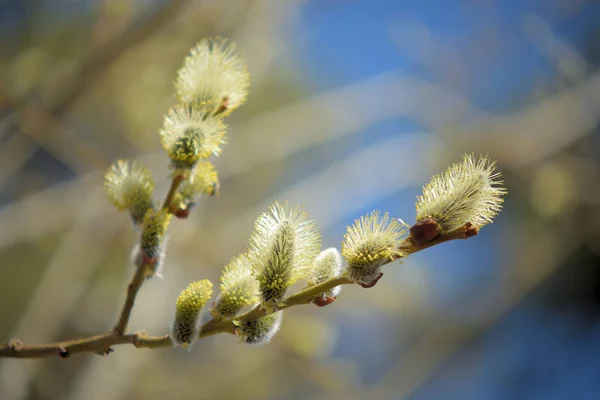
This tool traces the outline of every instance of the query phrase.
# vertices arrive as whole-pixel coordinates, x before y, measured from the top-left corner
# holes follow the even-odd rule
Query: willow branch
[[[133,279],[128,288],[128,294],[119,320],[112,332],[96,336],[68,341],[47,344],[26,346],[18,340],[12,340],[6,345],[0,348],[0,357],[27,358],[36,358],[58,356],[65,358],[75,353],[90,352],[102,355],[108,355],[112,350],[112,346],[126,344],[131,344],[138,348],[148,348],[152,349],[172,346],[169,336],[147,336],[141,333],[123,334],[127,326],[136,295],[145,278],[145,270],[147,266],[143,264],[136,272]],[[206,337],[221,333],[228,333],[233,334],[237,324],[258,319],[274,312],[264,304],[260,304],[253,309],[233,319],[219,320],[210,320],[202,326],[199,336]],[[386,264],[433,246],[453,240],[460,239],[467,239],[477,234],[477,229],[467,224],[457,229],[439,236],[424,244],[416,244],[410,235],[399,248],[403,255],[388,260]],[[339,276],[313,286],[304,289],[288,297],[282,304],[278,306],[278,310],[283,310],[291,307],[310,303],[320,294],[340,285],[355,283],[347,276]]]
[[[148,262],[144,261],[138,267],[134,276],[128,286],[126,299],[118,320],[112,331],[117,335],[123,335],[127,327],[135,301],[137,294],[141,288],[147,276],[147,269],[150,265]],[[163,208],[168,208],[174,197],[179,187],[183,180],[183,176],[179,174],[172,177],[170,188],[163,203]]]
[[[141,263],[137,268],[136,272],[133,277],[127,288],[127,295],[118,320],[113,329],[113,332],[117,335],[123,335],[127,327],[135,301],[137,295],[146,278],[146,270],[148,266],[146,263]]]
[[[184,177],[180,174],[177,174],[177,175],[173,177],[169,190],[167,194],[163,203],[162,208],[169,209],[169,207],[173,201],[174,196],[177,192],[177,190],[183,181]]]
[[[416,244],[410,235],[400,247],[401,255],[387,260],[385,264],[387,264],[409,255],[439,244],[458,239],[467,239],[477,234],[478,230],[469,223],[453,231],[438,236],[425,244]],[[212,320],[203,325],[199,336],[203,337],[225,332],[229,333],[233,333],[237,323],[253,321],[276,311],[262,303],[253,309],[233,319],[221,320]],[[341,285],[356,283],[346,276],[340,276],[328,280],[321,283],[304,289],[286,299],[282,304],[278,305],[277,310],[283,310],[290,307],[303,304],[309,304],[319,295]]]
[[[142,333],[134,333],[123,335],[118,335],[113,332],[103,334],[85,338],[46,344],[26,346],[20,340],[13,340],[4,346],[0,347],[0,357],[21,358],[37,358],[57,356],[62,358],[66,358],[73,354],[80,353],[89,352],[102,355],[108,355],[112,350],[112,345],[131,344],[138,348],[156,348],[172,346],[171,342],[168,335],[160,336],[147,336]]]

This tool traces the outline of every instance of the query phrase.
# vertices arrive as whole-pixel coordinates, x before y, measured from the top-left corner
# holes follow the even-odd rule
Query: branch
[[[478,234],[478,229],[468,223],[463,226],[453,231],[438,236],[425,244],[416,244],[410,235],[400,247],[402,255],[388,260],[386,264],[433,246],[453,240],[460,239],[467,239]],[[223,320],[212,320],[203,325],[199,336],[204,337],[224,332],[233,333],[236,326],[236,322],[247,322],[255,320],[270,314],[276,310],[269,311],[271,308],[262,303],[253,309],[233,319]],[[340,276],[328,280],[316,285],[306,288],[295,294],[287,298],[282,304],[277,307],[277,310],[282,310],[293,306],[310,303],[320,294],[341,285],[350,284],[354,283],[348,276]]]
[[[157,261],[156,259],[145,259],[138,267],[134,276],[127,289],[127,296],[117,323],[113,329],[114,334],[119,335],[123,335],[127,327],[137,294],[147,277],[147,268]],[[183,176],[181,174],[177,174],[172,179],[169,191],[168,192],[163,203],[163,208],[168,208],[179,187],[183,180]]]
[[[183,182],[184,176],[180,174],[176,174],[173,178],[168,192],[163,203],[162,208],[168,209],[173,201],[173,199],[181,183]]]
[[[115,37],[98,52],[91,55],[84,61],[82,67],[73,79],[77,83],[68,88],[56,102],[51,109],[51,113],[57,115],[61,115],[79,99],[83,96],[92,85],[97,77],[106,71],[111,64],[127,51],[134,48],[174,19],[189,2],[189,0],[174,0],[168,2],[157,10],[145,20],[140,21],[138,24],[134,24],[127,30],[123,36]]]
[[[139,265],[132,279],[127,288],[127,296],[118,320],[113,329],[114,334],[119,336],[124,334],[128,324],[137,294],[146,279],[146,271],[148,264],[144,262]]]
[[[0,357],[27,358],[37,358],[55,356],[65,358],[75,353],[90,352],[102,355],[107,355],[113,350],[112,346],[124,344],[132,344],[138,348],[148,348],[152,349],[172,346],[169,336],[147,336],[142,333],[123,334],[127,326],[136,295],[144,282],[146,269],[148,264],[144,263],[138,269],[128,288],[128,294],[118,322],[112,332],[104,334],[76,340],[39,345],[25,346],[20,340],[12,340],[6,345],[0,348]],[[219,320],[213,319],[203,325],[199,337],[206,337],[221,333],[234,333],[237,323],[253,321],[274,312],[261,303],[253,309],[233,319]],[[400,247],[403,255],[389,260],[385,263],[390,263],[398,259],[439,244],[458,239],[467,239],[477,234],[478,230],[469,223],[453,231],[438,236],[425,244],[415,244],[413,239],[410,235]],[[278,306],[278,310],[283,310],[294,306],[311,303],[318,295],[340,285],[351,284],[355,283],[348,277],[343,275],[304,289],[287,298],[282,304]],[[171,188],[175,185],[176,177],[174,177]]]
[[[138,348],[155,348],[171,346],[172,345],[168,335],[160,336],[147,336],[142,333],[135,333],[124,335],[120,335],[112,332],[85,338],[68,341],[37,345],[26,346],[19,340],[12,340],[6,345],[0,348],[0,357],[23,358],[38,358],[56,356],[66,358],[75,353],[90,352],[102,355],[107,355],[114,350],[111,346],[123,344],[132,344]]]

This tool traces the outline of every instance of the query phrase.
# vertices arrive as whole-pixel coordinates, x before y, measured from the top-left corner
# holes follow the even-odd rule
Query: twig
[[[157,10],[146,20],[140,22],[137,27],[135,23],[126,31],[125,35],[114,38],[108,43],[97,53],[91,55],[83,62],[83,66],[73,80],[78,83],[67,89],[51,108],[51,113],[57,115],[63,114],[68,109],[91,87],[96,77],[106,71],[111,64],[127,51],[137,46],[150,36],[171,22],[179,13],[190,0],[174,0],[166,2],[166,4]]]
[[[469,223],[455,230],[439,236],[427,243],[422,245],[415,244],[410,236],[404,241],[404,243],[400,248],[402,255],[388,260],[386,264],[408,255],[442,243],[458,239],[466,239],[476,235],[479,231]],[[313,299],[321,293],[325,292],[332,289],[337,286],[354,283],[351,279],[345,276],[341,276],[330,279],[319,284],[304,289],[288,298],[280,305],[276,309],[281,310],[298,305],[311,303]],[[200,337],[210,336],[217,333],[224,332],[232,333],[236,326],[236,321],[243,322],[249,322],[265,316],[273,312],[266,310],[271,309],[260,303],[258,306],[233,320],[212,320],[203,325],[201,330]]]
[[[168,335],[160,336],[147,336],[142,333],[134,333],[123,335],[118,335],[113,332],[103,334],[85,338],[68,341],[37,345],[26,346],[18,340],[11,340],[6,346],[0,347],[0,357],[23,358],[38,358],[56,356],[66,358],[73,354],[85,352],[90,352],[102,355],[108,355],[112,350],[111,346],[123,344],[132,344],[136,347],[141,348],[154,348],[172,346]]]
[[[148,265],[144,262],[139,265],[132,279],[127,288],[127,295],[121,312],[118,321],[113,329],[114,335],[123,335],[127,327],[135,301],[138,292],[146,279],[146,272]]]
[[[128,288],[128,295],[118,322],[113,331],[105,334],[69,341],[38,345],[26,346],[17,340],[10,341],[7,345],[0,347],[0,357],[31,358],[49,357],[57,355],[64,358],[74,353],[89,352],[105,355],[112,351],[111,345],[131,344],[139,348],[159,348],[172,346],[169,336],[149,336],[139,333],[124,334],[136,295],[144,281],[147,264],[143,263],[138,269]],[[261,304],[251,310],[234,319],[220,320],[211,320],[203,325],[199,337],[205,337],[221,333],[233,333],[238,323],[255,320],[274,312]],[[287,298],[285,302],[277,307],[281,310],[294,306],[311,303],[313,299],[320,294],[337,286],[355,283],[346,276],[339,276],[313,286],[304,289]],[[410,236],[406,239],[400,249],[404,254],[400,257],[388,260],[389,263],[408,255],[451,240],[462,239],[467,239],[477,234],[477,229],[467,224],[453,231],[443,234],[423,245],[416,245]]]
[[[182,174],[177,174],[177,175],[173,177],[169,190],[167,194],[163,203],[162,208],[166,209],[170,209],[169,208],[177,191],[184,178]]]
[[[114,335],[123,335],[127,327],[137,294],[141,288],[147,276],[146,273],[148,268],[151,264],[151,262],[156,262],[156,260],[149,261],[144,260],[138,267],[127,289],[127,296],[117,323],[113,329]],[[183,180],[183,176],[181,174],[177,174],[172,178],[170,188],[163,203],[163,208],[168,208],[179,187]]]

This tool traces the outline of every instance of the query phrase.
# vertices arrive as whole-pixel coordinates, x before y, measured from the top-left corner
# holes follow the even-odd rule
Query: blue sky
[[[388,71],[394,71],[434,81],[439,77],[415,58],[399,50],[397,28],[409,23],[426,25],[437,49],[464,56],[469,87],[462,92],[475,106],[492,112],[502,113],[518,107],[526,100],[540,76],[552,76],[556,71],[555,67],[528,38],[522,22],[537,16],[547,23],[555,36],[578,47],[600,19],[600,3],[588,2],[577,7],[575,1],[542,0],[401,1],[397,0],[362,1],[356,0],[308,1],[303,9],[298,44],[303,64],[317,91],[330,89]],[[518,398],[529,399],[593,398],[600,389],[600,370],[598,366],[600,328],[596,327],[572,336],[583,329],[581,321],[571,315],[549,315],[535,300],[535,295],[512,312],[479,341],[457,355],[428,382],[413,398],[420,399],[456,398],[477,400]],[[468,245],[469,262],[464,262],[465,244],[452,243],[423,255],[434,268],[439,291],[435,296],[437,302],[451,314],[461,314],[452,308],[465,303],[465,296],[475,296],[479,285],[494,276],[497,268],[505,264],[507,256],[494,244],[494,234],[485,230],[475,245]],[[372,383],[393,362],[376,349],[369,349],[369,358],[353,347],[352,343],[372,341],[372,331],[363,332],[358,325],[348,330],[357,335],[340,344],[336,355],[356,359],[362,366],[362,380]],[[367,142],[415,130],[415,122],[397,119],[371,127],[351,140],[354,147],[359,148]],[[405,209],[413,202],[416,191],[407,190],[365,207],[365,212],[376,207],[385,210]],[[500,233],[508,222],[511,205],[507,203],[507,209],[494,225]],[[455,369],[474,360],[484,368],[456,373]],[[352,221],[350,217],[332,229],[337,233]],[[433,61],[443,70],[446,59],[441,56]],[[404,36],[402,45],[411,47],[411,37]],[[461,90],[461,80],[446,83]],[[485,50],[477,56],[471,55],[473,48]],[[384,331],[393,328],[380,321]],[[485,47],[492,38],[489,50]]]

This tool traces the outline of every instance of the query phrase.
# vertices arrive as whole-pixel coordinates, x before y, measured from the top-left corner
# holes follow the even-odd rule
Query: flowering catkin
[[[161,142],[172,162],[173,167],[189,170],[194,167],[199,160],[212,154],[219,155],[221,151],[221,147],[225,142],[225,125],[221,118],[212,116],[189,105],[181,104],[173,107],[164,118],[163,126],[160,132]]]
[[[236,334],[242,338],[243,342],[250,344],[262,345],[269,342],[280,329],[283,314],[282,310],[252,321],[246,322],[238,322],[238,325],[236,329]]]
[[[124,160],[119,160],[109,168],[105,175],[104,187],[112,203],[120,210],[128,210],[134,223],[137,224],[141,223],[147,211],[153,207],[152,196],[154,188],[154,184],[150,171],[140,163],[136,161],[130,163]]]
[[[222,272],[221,277],[220,294],[215,305],[210,311],[215,319],[235,317],[246,306],[250,306],[259,303],[259,293],[258,282],[252,274],[251,266],[248,258],[244,253],[232,259]]]
[[[406,234],[403,224],[399,220],[389,218],[387,213],[381,216],[378,210],[356,220],[353,226],[347,228],[342,247],[342,254],[348,264],[347,268],[350,278],[359,283],[368,284],[377,279],[382,265],[388,262],[403,256],[399,248]]]
[[[486,156],[481,156],[477,158],[473,155],[465,155],[461,163],[453,164],[442,173],[435,175],[427,185],[423,187],[423,194],[419,196],[416,204],[417,222],[430,218],[436,221],[440,226],[442,233],[454,230],[468,223],[478,228],[490,223],[500,210],[506,190],[501,186],[500,173],[495,171],[495,163]]]
[[[162,253],[164,243],[166,239],[166,232],[172,215],[165,209],[161,209],[157,211],[150,209],[146,214],[143,221],[143,225],[140,243],[140,248],[144,255],[149,258],[154,258],[158,256]]]
[[[250,83],[250,77],[245,61],[242,56],[237,53],[234,43],[224,38],[215,37],[201,40],[190,52],[179,71],[176,83],[176,92],[180,101],[187,104],[191,104],[210,115],[227,115],[244,103],[247,97]]]
[[[318,253],[320,245],[320,235],[316,221],[308,219],[308,215],[297,207],[292,209],[287,203],[282,204],[276,203],[270,209],[270,213],[264,213],[257,219],[254,231],[250,239],[250,245],[248,256],[255,276],[259,283],[262,300],[273,305],[283,299],[288,288],[301,278],[305,278],[314,258]]]
[[[201,311],[212,295],[212,284],[208,279],[191,283],[186,289],[184,289],[180,294],[176,302],[176,309],[174,323],[173,321],[170,337],[174,345],[178,345],[184,347],[188,347],[196,340],[201,321]]]

